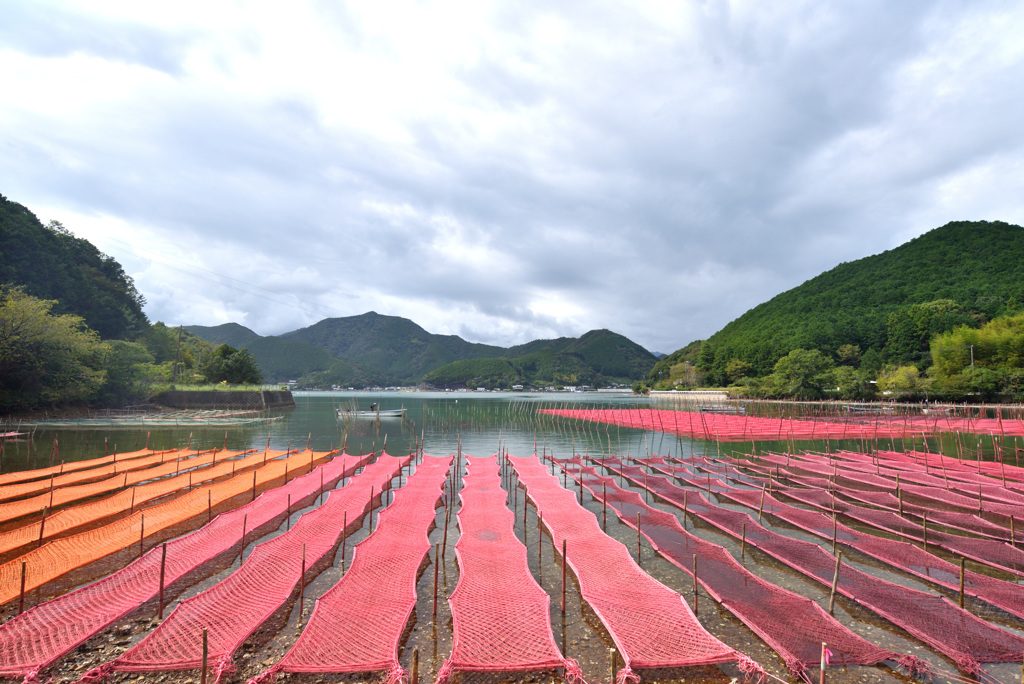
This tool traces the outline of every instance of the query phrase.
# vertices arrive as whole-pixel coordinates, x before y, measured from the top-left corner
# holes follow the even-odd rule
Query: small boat
[[[349,410],[341,408],[336,408],[337,417],[342,420],[349,419],[373,419],[371,420],[390,418],[403,418],[407,409],[403,408],[398,409],[380,410]]]

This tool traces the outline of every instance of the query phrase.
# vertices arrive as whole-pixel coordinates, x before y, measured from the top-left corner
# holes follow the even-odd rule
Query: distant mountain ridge
[[[209,342],[247,348],[256,358],[265,377],[272,381],[297,380],[301,386],[328,386],[404,385],[419,384],[443,368],[441,384],[462,386],[475,381],[493,385],[496,377],[532,378],[539,367],[547,384],[592,384],[606,380],[628,382],[644,377],[654,363],[654,356],[625,337],[606,330],[592,331],[580,337],[537,340],[510,348],[469,342],[456,335],[434,335],[409,319],[370,312],[356,316],[324,319],[313,325],[277,336],[261,336],[236,322],[214,326],[185,326],[188,331]],[[503,372],[495,376],[481,375],[478,362],[499,360],[502,369],[512,368],[511,360],[526,358],[516,367],[533,369],[527,375]],[[467,377],[460,377],[457,364],[470,363]]]

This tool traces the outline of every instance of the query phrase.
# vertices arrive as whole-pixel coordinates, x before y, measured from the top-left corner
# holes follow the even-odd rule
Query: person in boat
[[[377,409],[377,405],[376,403],[372,403],[370,406],[370,411],[374,411]]]

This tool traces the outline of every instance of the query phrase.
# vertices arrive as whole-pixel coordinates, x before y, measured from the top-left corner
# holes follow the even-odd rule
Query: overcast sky
[[[668,352],[710,334],[748,309],[838,264],[889,249],[951,220],[1024,220],[1024,2],[852,1],[482,2],[166,1],[5,2],[0,21],[0,193],[31,208],[44,223],[55,219],[118,259],[146,297],[148,317],[171,324],[241,323],[264,335],[279,334],[329,317],[374,312],[409,317],[429,330],[502,346],[607,327],[655,351]]]

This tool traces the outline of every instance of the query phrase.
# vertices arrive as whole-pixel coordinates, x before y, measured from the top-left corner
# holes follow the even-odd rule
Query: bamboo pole
[[[298,621],[300,625],[303,623],[304,603],[304,593],[306,564],[306,544],[303,542],[301,557],[301,568],[299,582],[300,596]]]
[[[240,567],[244,559],[244,552],[246,544],[245,541],[246,537],[247,519],[247,513],[243,517],[243,521],[241,541],[241,545],[239,557],[239,562]]]
[[[965,557],[961,557],[960,560],[959,592],[959,607],[964,608],[964,596],[965,574]]]
[[[202,649],[201,672],[201,684],[207,684],[208,662],[208,629],[204,627],[202,633]]]
[[[438,580],[438,570],[440,562],[440,545],[435,543],[434,567],[433,590],[433,619],[436,628],[437,612]]]
[[[18,616],[24,612],[24,603],[25,597],[27,562],[23,560],[21,564],[20,583],[20,590]]]
[[[694,553],[693,558],[693,612],[695,616],[698,614],[698,586],[697,563],[697,555]]]

